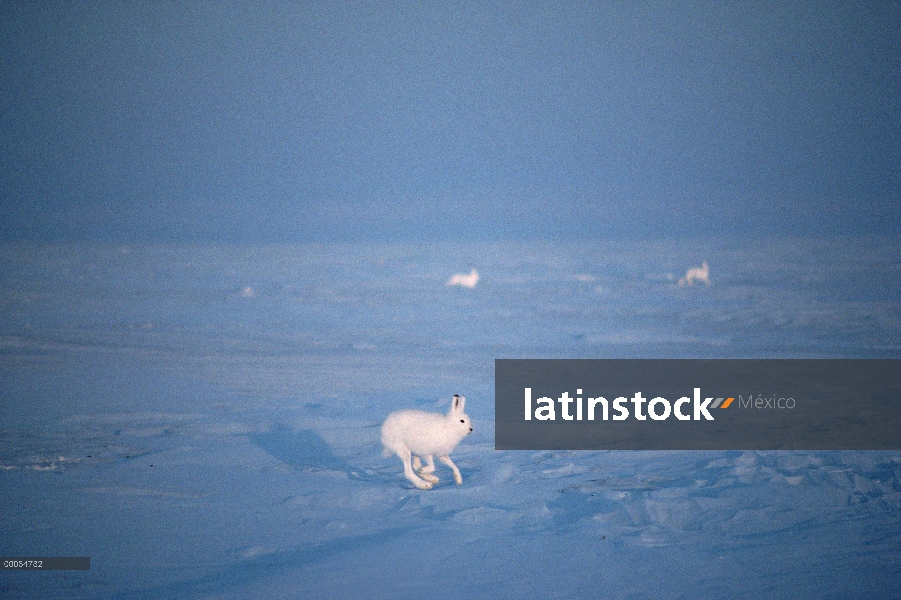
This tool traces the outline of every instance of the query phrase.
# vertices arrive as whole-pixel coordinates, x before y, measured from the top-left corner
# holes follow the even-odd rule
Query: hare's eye
[[[461,423],[465,423],[465,420],[461,419],[460,421]]]

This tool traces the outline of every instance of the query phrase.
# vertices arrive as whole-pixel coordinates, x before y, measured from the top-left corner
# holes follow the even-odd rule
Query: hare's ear
[[[462,414],[464,411],[465,400],[465,396],[454,395],[454,398],[451,411],[454,414]]]

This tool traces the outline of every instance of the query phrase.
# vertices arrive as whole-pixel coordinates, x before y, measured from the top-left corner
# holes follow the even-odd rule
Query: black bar
[[[510,360],[498,359],[495,363],[495,449],[508,450],[901,450],[901,359],[708,359]],[[609,418],[593,414],[609,404]],[[614,409],[614,402],[620,403],[625,412]]]
[[[90,570],[90,557],[0,557],[0,570]]]

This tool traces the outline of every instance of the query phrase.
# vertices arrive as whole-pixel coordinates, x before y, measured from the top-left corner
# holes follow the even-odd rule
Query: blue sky
[[[716,234],[769,236],[901,233],[901,3],[843,3],[511,3],[102,2],[98,3],[3,3],[0,7],[0,239],[268,241],[543,237],[678,237]]]

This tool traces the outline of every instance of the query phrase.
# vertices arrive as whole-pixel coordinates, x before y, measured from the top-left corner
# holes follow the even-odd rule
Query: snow
[[[0,251],[0,553],[6,556],[91,556],[91,571],[0,572],[0,596],[7,598],[173,598],[324,597],[335,598],[724,598],[894,598],[901,561],[901,452],[497,452],[493,445],[493,362],[495,358],[731,357],[898,357],[901,353],[901,256],[887,240],[798,240],[771,244],[614,242],[558,244],[209,246],[135,245],[126,254],[111,246],[6,244]],[[383,457],[378,430],[387,413],[406,407],[445,413],[454,393],[464,394],[475,430],[452,453],[465,481],[459,486],[439,462],[433,490],[416,490],[403,478],[400,460]],[[710,286],[678,286],[674,274],[703,259],[716,267]],[[458,264],[478,265],[479,286],[463,295],[444,283]]]

